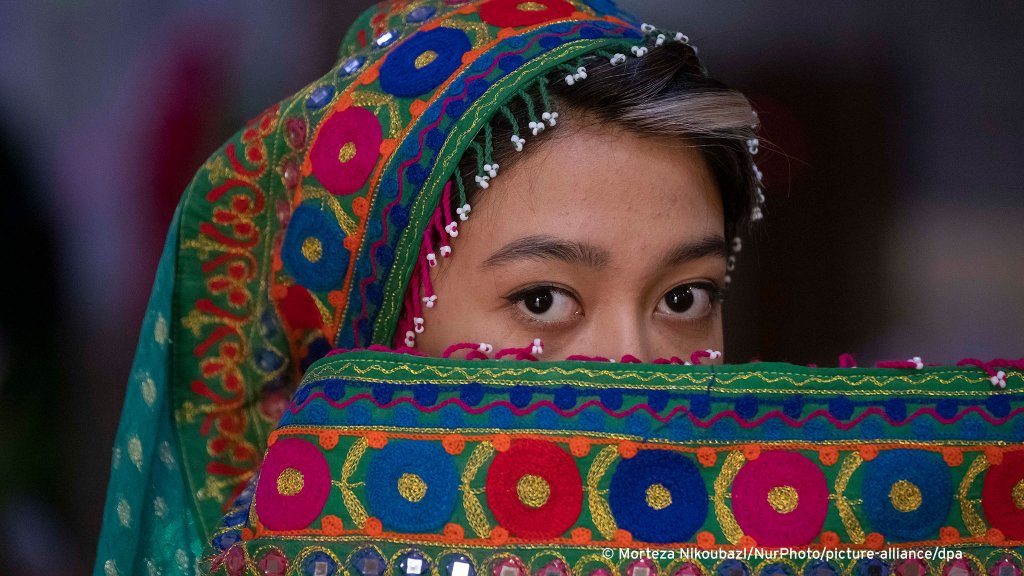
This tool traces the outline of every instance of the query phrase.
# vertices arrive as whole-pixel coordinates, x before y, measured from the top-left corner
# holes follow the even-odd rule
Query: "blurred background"
[[[659,26],[686,32],[716,77],[745,92],[756,105],[773,149],[758,156],[769,188],[767,218],[760,237],[746,242],[727,308],[727,358],[732,362],[766,359],[835,366],[838,354],[851,351],[862,363],[920,355],[927,361],[949,363],[968,357],[1024,357],[1024,163],[1018,159],[1024,149],[1024,62],[1019,55],[1024,29],[1024,3],[1014,1],[766,2],[623,0],[619,3]],[[370,1],[239,2],[184,0],[1,0],[0,5],[0,237],[8,248],[0,292],[0,573],[18,576],[53,573],[55,559],[66,573],[89,573],[99,528],[112,444],[135,344],[167,225],[178,197],[204,158],[248,119],[328,70],[345,28]]]

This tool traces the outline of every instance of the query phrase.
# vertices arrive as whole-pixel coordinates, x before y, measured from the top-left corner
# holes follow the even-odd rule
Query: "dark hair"
[[[642,57],[630,57],[614,66],[604,54],[585,57],[580,64],[586,68],[587,78],[568,85],[563,70],[549,74],[545,82],[553,107],[572,121],[589,117],[598,123],[610,123],[641,135],[668,136],[698,146],[715,180],[723,202],[727,239],[746,231],[751,221],[751,210],[759,205],[759,185],[748,144],[755,136],[757,117],[747,99],[740,93],[711,78],[699,61],[693,48],[684,43],[669,43],[651,50]],[[521,154],[512,146],[513,122],[500,112],[490,122],[493,152],[490,158],[505,171],[520,157],[536,147],[551,131],[544,131],[536,136],[524,135],[530,142]],[[470,204],[480,191],[475,179],[478,174],[478,162],[472,146],[460,161],[459,170]],[[506,106],[518,127],[524,129],[533,119],[524,98],[515,98]],[[541,102],[540,88],[536,85],[524,94],[535,103]],[[482,132],[475,141],[481,148],[484,144]]]

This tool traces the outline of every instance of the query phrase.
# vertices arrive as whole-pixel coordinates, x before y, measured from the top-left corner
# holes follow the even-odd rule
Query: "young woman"
[[[408,347],[426,355],[490,356],[504,348],[527,346],[519,355],[558,360],[581,355],[654,361],[705,349],[722,350],[721,298],[748,222],[760,219],[763,199],[754,162],[756,117],[744,97],[710,78],[684,34],[657,29],[617,10],[610,0],[437,0],[383,3],[364,14],[346,36],[338,63],[325,76],[254,120],[208,160],[185,193],[169,236],[146,320],[115,449],[104,526],[96,568],[97,574],[191,573],[209,533],[255,472],[289,396],[306,368],[333,348]]]

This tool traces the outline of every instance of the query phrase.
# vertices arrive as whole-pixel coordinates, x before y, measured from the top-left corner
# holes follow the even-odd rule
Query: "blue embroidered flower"
[[[889,541],[925,540],[938,537],[939,529],[946,519],[952,500],[952,482],[948,466],[940,455],[929,451],[903,449],[883,452],[873,460],[865,463],[862,484],[864,511],[873,529],[879,532]]]
[[[635,540],[647,542],[663,543],[688,541],[704,523],[707,513],[708,497],[705,485],[694,462],[680,453],[664,450],[642,450],[633,458],[620,460],[612,477],[609,490],[609,503],[616,522],[620,527],[630,532]]]
[[[440,85],[462,66],[462,56],[473,47],[465,31],[452,28],[439,27],[431,30],[418,32],[390,53],[380,69],[380,85],[385,92],[400,97],[414,97],[430,92]]]
[[[323,211],[304,204],[296,208],[292,215],[285,237],[281,252],[284,268],[299,283],[310,290],[322,292],[340,288],[349,263],[349,252],[343,246],[344,234],[328,211]]]
[[[402,532],[429,532],[441,528],[451,517],[457,500],[459,477],[452,457],[437,443],[418,441],[391,441],[381,450],[373,454],[368,467],[366,478],[366,492],[369,511],[380,520],[385,528]]]

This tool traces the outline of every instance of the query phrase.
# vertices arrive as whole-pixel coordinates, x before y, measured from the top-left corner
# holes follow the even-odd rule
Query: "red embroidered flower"
[[[1004,452],[1000,463],[990,466],[984,478],[982,494],[982,505],[986,517],[992,526],[1000,530],[1009,539],[1024,539],[1024,451],[1017,450]]]
[[[297,438],[283,438],[274,443],[268,451],[262,466],[254,503],[260,519],[267,530],[286,531],[305,529],[320,515],[328,497],[331,486],[329,465],[321,452],[313,443]]]
[[[490,0],[479,7],[479,16],[483,21],[495,26],[504,27],[532,26],[550,21],[569,17],[576,10],[573,6],[563,0],[534,0],[530,1],[518,0]]]
[[[513,442],[507,451],[497,453],[488,470],[486,482],[487,501],[498,523],[517,537],[541,539],[561,536],[575,523],[582,509],[583,494],[581,477],[572,456],[554,444],[539,440],[521,439]]]
[[[337,195],[347,195],[359,191],[368,179],[380,156],[380,147],[383,137],[381,125],[375,115],[367,109],[359,107],[351,107],[332,115],[323,122],[312,145],[310,156],[313,174],[330,193]]]
[[[822,528],[828,509],[828,486],[823,472],[808,458],[796,452],[771,451],[762,453],[756,460],[748,461],[736,475],[732,488],[732,503],[734,515],[740,527],[760,545],[769,547],[806,545],[813,542]]]

